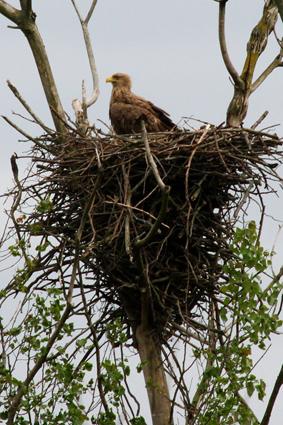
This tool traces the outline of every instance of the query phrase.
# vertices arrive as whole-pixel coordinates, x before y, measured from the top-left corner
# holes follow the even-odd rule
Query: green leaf
[[[131,424],[134,425],[146,425],[145,419],[141,416],[140,417],[132,418],[130,421]]]
[[[51,211],[53,208],[53,203],[51,202],[49,196],[46,200],[42,199],[37,207],[37,210],[41,212]]]

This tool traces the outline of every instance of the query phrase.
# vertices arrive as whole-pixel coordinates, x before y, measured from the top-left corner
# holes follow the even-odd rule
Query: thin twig
[[[10,81],[8,79],[7,82],[8,86],[17,98],[22,104],[29,113],[34,119],[43,129],[45,131],[49,134],[52,135],[54,134],[54,131],[53,131],[47,127],[33,111],[27,103],[20,94],[16,87],[12,85]]]

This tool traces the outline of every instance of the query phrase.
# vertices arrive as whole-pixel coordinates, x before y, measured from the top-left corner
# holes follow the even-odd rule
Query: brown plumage
[[[117,73],[106,79],[106,82],[110,82],[113,84],[113,88],[110,103],[109,114],[112,126],[116,134],[121,134],[142,133],[141,122],[143,119],[148,132],[164,132],[172,129],[176,126],[171,120],[168,113],[157,107],[152,103],[139,96],[138,96],[131,92],[131,79],[127,74]]]

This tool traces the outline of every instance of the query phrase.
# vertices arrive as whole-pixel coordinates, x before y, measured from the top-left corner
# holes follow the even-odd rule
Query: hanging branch
[[[83,84],[82,91],[83,92],[82,99],[82,103],[76,98],[72,103],[73,108],[75,112],[77,123],[80,126],[87,126],[88,128],[87,108],[96,102],[100,94],[98,74],[92,47],[88,27],[88,23],[91,17],[97,2],[97,0],[93,0],[92,4],[85,20],[83,18],[79,10],[75,0],[71,0],[73,5],[79,18],[81,24],[85,42],[88,57],[92,76],[93,84],[93,92],[90,98],[88,99],[85,98],[85,84],[83,80]]]

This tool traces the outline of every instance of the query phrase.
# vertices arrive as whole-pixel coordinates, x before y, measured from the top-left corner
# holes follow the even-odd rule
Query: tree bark
[[[278,9],[282,22],[283,20],[283,0],[273,0],[273,1],[276,5]]]
[[[170,418],[171,404],[169,396],[169,392],[165,373],[161,358],[160,346],[153,332],[145,330],[140,325],[136,332],[136,336],[138,343],[138,349],[141,361],[141,362],[148,361],[143,367],[143,370],[150,406],[153,425],[169,425]]]
[[[273,69],[281,63],[281,53],[278,57],[278,61],[273,61],[272,66],[268,67],[266,71],[262,74],[260,82],[258,79],[253,87],[252,82],[255,68],[258,58],[266,48],[268,37],[273,30],[277,20],[278,11],[277,7],[272,0],[268,0],[265,4],[262,18],[252,31],[247,47],[247,55],[243,70],[240,76],[234,68],[230,60],[227,50],[225,38],[225,8],[227,0],[222,0],[219,5],[219,41],[224,63],[234,82],[234,95],[227,111],[227,126],[236,127],[240,127],[247,113],[248,107],[248,101],[251,94],[258,86],[270,73]]]

